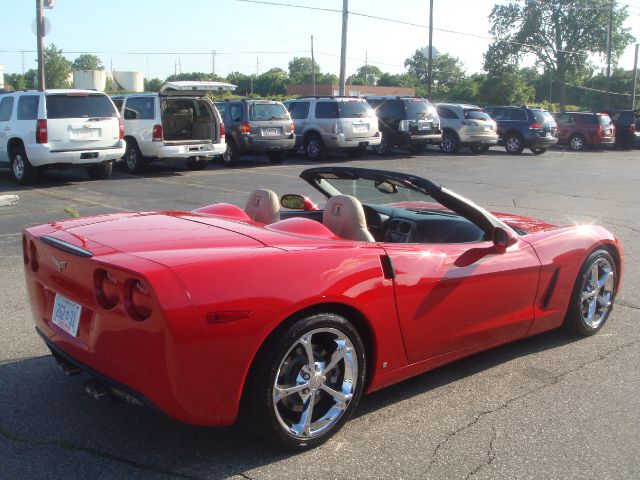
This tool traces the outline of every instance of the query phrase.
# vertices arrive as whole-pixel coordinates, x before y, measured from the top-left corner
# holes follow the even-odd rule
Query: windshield
[[[537,110],[532,111],[532,112],[534,116],[535,122],[542,124],[546,123],[550,123],[554,125],[556,124],[556,123],[552,115],[547,111]]]
[[[437,203],[431,196],[408,188],[398,183],[391,180],[375,180],[359,178],[358,179],[344,178],[328,178],[325,176],[320,182],[320,186],[327,190],[332,190],[327,185],[338,191],[337,193],[354,196],[363,204],[374,204],[378,205],[405,202],[430,202]],[[414,208],[420,208],[418,205]]]
[[[373,110],[366,101],[345,101],[343,102],[338,102],[339,114],[340,118],[361,118],[375,115]]]
[[[491,119],[489,115],[485,112],[479,109],[465,109],[464,111],[464,115],[465,119],[490,121]]]
[[[279,103],[254,103],[249,106],[249,114],[250,120],[260,121],[277,120],[284,120],[289,118],[287,111],[283,105]]]
[[[106,95],[100,94],[78,95],[61,95],[46,95],[47,118],[52,119],[75,118],[104,117],[117,117],[117,113],[112,103]]]
[[[407,116],[410,119],[415,118],[422,119],[426,117],[430,114],[435,115],[434,107],[427,101],[423,99],[414,99],[410,100],[404,100]]]

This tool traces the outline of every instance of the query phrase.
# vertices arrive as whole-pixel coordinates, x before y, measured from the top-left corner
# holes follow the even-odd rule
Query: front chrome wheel
[[[597,329],[605,320],[611,309],[613,298],[615,285],[614,270],[609,261],[602,257],[595,260],[589,268],[588,273],[582,285],[580,301],[580,308],[582,320],[587,327],[593,329]]]
[[[353,397],[358,381],[358,362],[353,343],[346,334],[334,328],[319,328],[306,333],[295,342],[283,357],[278,368],[272,392],[272,403],[275,415],[280,425],[286,433],[298,439],[310,439],[318,436],[335,425],[347,409]]]

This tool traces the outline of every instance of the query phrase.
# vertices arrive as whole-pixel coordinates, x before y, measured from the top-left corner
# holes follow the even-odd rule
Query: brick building
[[[415,88],[405,87],[373,86],[357,85],[346,85],[345,94],[349,96],[359,96],[372,95],[383,96],[387,95],[410,96],[415,96]],[[286,86],[286,96],[309,96],[313,95],[313,85],[309,84],[290,84]],[[339,91],[339,85],[335,84],[316,84],[316,90],[315,95],[322,96],[337,96]]]

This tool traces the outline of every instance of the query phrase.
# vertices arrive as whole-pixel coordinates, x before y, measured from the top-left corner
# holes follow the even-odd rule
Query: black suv
[[[619,110],[608,112],[612,122],[616,126],[615,137],[615,146],[619,148],[633,148],[640,140],[640,110]]]
[[[438,114],[434,106],[426,99],[415,97],[385,96],[366,96],[364,97],[376,112],[379,120],[379,128],[382,134],[381,144],[372,148],[381,155],[387,155],[391,153],[394,147],[407,147],[413,153],[420,153],[424,151],[428,144],[440,144],[442,133]]]
[[[539,107],[519,106],[491,106],[484,109],[496,121],[499,138],[498,144],[503,145],[508,154],[521,154],[525,148],[529,148],[536,155],[545,153],[548,147],[554,145],[558,142],[557,133],[557,125],[552,115],[547,111]]]
[[[229,166],[236,164],[243,154],[265,154],[272,163],[280,163],[285,160],[288,151],[294,148],[295,140],[292,120],[287,110],[281,102],[266,100],[248,100],[244,99],[219,102],[215,103],[222,117],[225,127],[225,135],[227,148],[223,156],[224,163]]]

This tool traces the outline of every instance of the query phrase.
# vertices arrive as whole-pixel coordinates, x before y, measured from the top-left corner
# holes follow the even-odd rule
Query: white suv
[[[446,103],[440,103],[435,105],[441,122],[442,136],[440,148],[444,153],[455,154],[463,147],[469,147],[474,153],[478,154],[487,152],[491,146],[497,145],[498,137],[496,122],[483,110],[479,107],[474,105]]]
[[[10,167],[15,181],[22,185],[35,184],[40,168],[64,168],[78,166],[86,167],[91,179],[105,179],[110,176],[114,162],[121,158],[125,151],[124,131],[122,122],[112,101],[104,93],[91,90],[60,89],[62,90],[22,91],[0,95],[0,165]]]
[[[206,95],[208,91],[234,90],[234,85],[218,82],[177,81],[164,84],[158,93],[149,93],[114,95],[112,99],[121,111],[124,122],[127,147],[124,159],[127,170],[132,173],[139,173],[145,170],[148,162],[157,159],[186,159],[189,169],[198,170],[206,168],[206,160],[224,153],[226,149],[224,124],[218,111]]]

